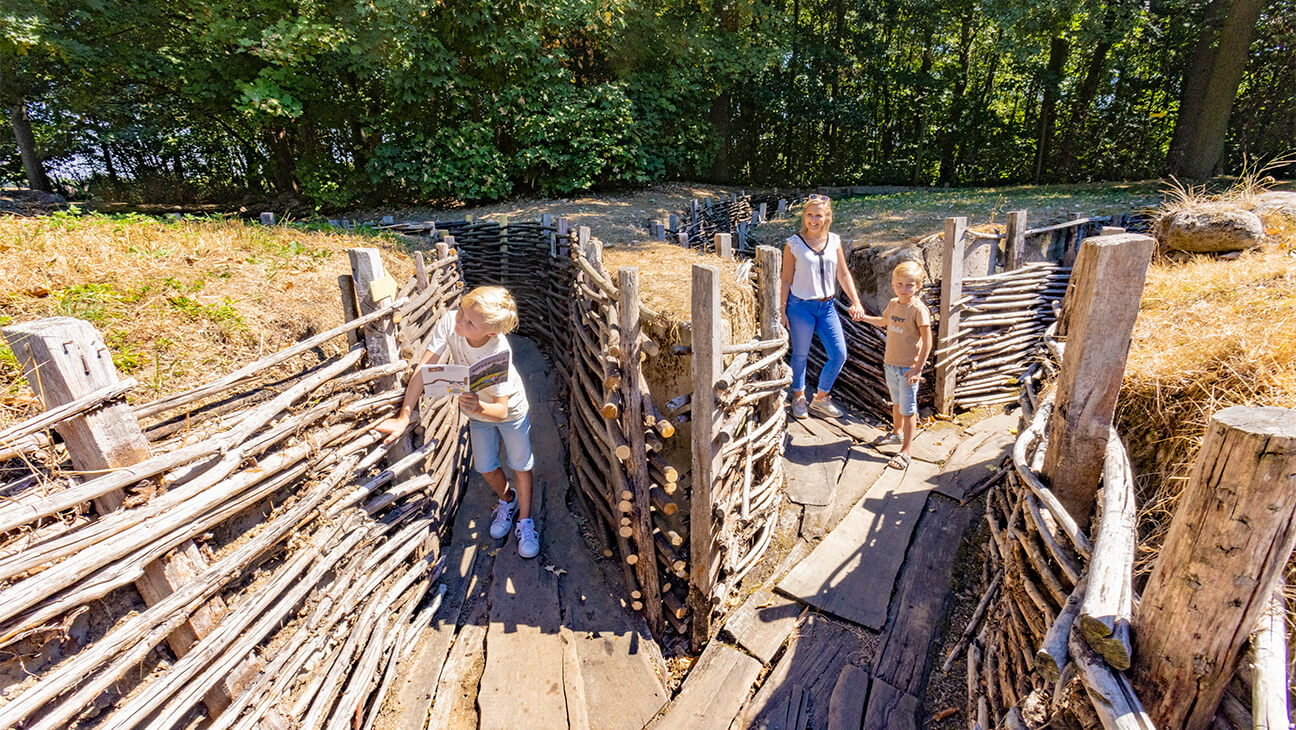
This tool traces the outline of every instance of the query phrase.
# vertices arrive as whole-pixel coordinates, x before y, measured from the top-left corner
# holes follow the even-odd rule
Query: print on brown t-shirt
[[[914,366],[921,346],[921,327],[929,327],[931,323],[931,316],[927,307],[914,297],[908,304],[903,304],[893,297],[881,315],[886,322],[886,345],[884,357],[884,364],[908,367]]]

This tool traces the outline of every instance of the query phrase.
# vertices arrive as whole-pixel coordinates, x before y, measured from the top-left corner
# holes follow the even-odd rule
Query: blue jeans
[[[492,422],[469,420],[469,431],[474,469],[480,474],[487,474],[500,468],[500,442],[503,441],[509,466],[514,471],[527,471],[533,468],[533,457],[529,435],[530,429],[529,415],[524,414],[521,418],[512,421]]]
[[[818,379],[818,391],[829,392],[846,361],[846,344],[840,320],[834,301],[803,300],[789,293],[786,309],[789,324],[792,376],[792,388],[795,393],[805,389],[805,374],[812,335],[817,334],[826,352],[827,358]]]

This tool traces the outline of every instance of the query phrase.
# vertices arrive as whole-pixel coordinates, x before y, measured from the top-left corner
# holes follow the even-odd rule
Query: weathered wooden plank
[[[760,661],[740,650],[719,640],[710,641],[700,658],[687,677],[681,690],[670,707],[648,727],[653,730],[674,730],[681,727],[691,730],[726,730],[741,709],[763,667]]]
[[[865,708],[865,703],[862,699],[867,698],[870,676],[866,670],[853,665],[849,665],[843,668],[832,691],[825,723],[828,730],[858,730],[862,726]]]
[[[850,412],[846,412],[841,418],[835,418],[821,415],[817,415],[814,419],[806,419],[806,421],[817,421],[821,427],[830,427],[846,435],[859,442],[869,443],[883,435],[885,431],[861,419]]]
[[[1087,529],[1102,471],[1111,420],[1114,412],[1147,272],[1155,242],[1148,236],[1124,234],[1090,239],[1081,248],[1067,290],[1062,321],[1066,329],[1067,343],[1058,379],[1056,405],[1048,425],[1049,438],[1042,469],[1056,496],[1082,529]]]
[[[952,424],[938,423],[921,430],[915,434],[911,448],[911,455],[913,459],[936,464],[946,461],[960,440]],[[893,455],[899,452],[900,444],[886,444],[876,448],[882,453]]]
[[[752,728],[781,729],[788,714],[799,715],[799,711],[789,713],[789,707],[796,707],[805,701],[811,715],[821,719],[826,715],[840,675],[853,662],[866,661],[867,648],[855,632],[844,624],[823,615],[810,612],[781,659],[743,711],[743,727]],[[864,694],[857,698],[862,711]]]
[[[868,705],[863,724],[863,730],[916,730],[919,699],[890,685],[886,681],[874,676],[871,683]]]
[[[712,438],[719,415],[714,396],[714,385],[722,371],[723,334],[719,316],[721,304],[719,273],[715,267],[695,263],[692,268],[691,290],[692,356],[691,374],[694,394],[691,407],[692,431],[690,516],[689,605],[692,615],[690,640],[694,650],[700,650],[710,637],[714,587],[712,567],[717,559],[715,546],[712,489],[719,467],[719,452]]]
[[[929,500],[915,531],[915,535],[899,578],[890,618],[874,663],[874,675],[903,692],[916,696],[922,695],[931,671],[930,649],[944,623],[948,597],[959,545],[967,529],[977,517],[978,510],[937,497]]]
[[[734,642],[766,664],[770,663],[789,635],[804,610],[799,603],[780,594],[775,593],[769,588],[764,588],[754,593],[735,611],[728,617],[722,629]]]
[[[884,625],[895,579],[931,486],[930,479],[940,471],[935,465],[915,460],[907,470],[888,469],[873,487],[807,558],[789,572],[777,587],[780,591],[833,615],[876,630]]]
[[[852,444],[850,438],[843,436],[830,436],[828,441],[816,435],[808,437],[792,437],[785,451],[786,490],[789,500],[804,505],[829,505],[833,500],[833,495]]]
[[[838,480],[831,504],[822,506],[806,506],[803,512],[801,534],[804,539],[818,539],[834,529],[845,517],[853,507],[870,489],[887,468],[888,457],[862,445],[855,445],[850,449],[846,463]]]
[[[960,314],[953,304],[961,298],[964,260],[964,236],[968,220],[964,217],[953,217],[945,219],[941,283],[936,350],[945,350],[958,335]],[[954,393],[956,382],[956,370],[949,355],[936,358],[935,388],[937,412],[950,413],[954,405]]]
[[[934,491],[955,500],[962,500],[968,489],[995,472],[1009,455],[1016,438],[1004,429],[987,429],[962,441],[956,448],[944,465],[942,473],[936,478]]]

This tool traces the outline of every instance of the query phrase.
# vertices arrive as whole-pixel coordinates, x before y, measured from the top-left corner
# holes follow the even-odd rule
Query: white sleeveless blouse
[[[821,252],[816,252],[808,246],[799,234],[790,237],[786,243],[795,258],[794,276],[790,290],[793,295],[804,300],[825,298],[835,296],[837,289],[837,281],[838,251],[840,247],[840,236],[830,232],[826,243]]]

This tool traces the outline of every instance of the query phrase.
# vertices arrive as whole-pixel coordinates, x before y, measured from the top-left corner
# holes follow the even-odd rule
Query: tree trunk
[[[39,157],[27,112],[25,100],[20,100],[10,108],[10,119],[26,176],[30,189],[46,192],[53,192],[52,185],[44,170]]]
[[[1069,115],[1059,154],[1058,168],[1073,177],[1075,158],[1075,147],[1078,138],[1084,138],[1083,128],[1100,80],[1103,76],[1108,55],[1113,45],[1113,38],[1118,10],[1117,6],[1109,4],[1105,12],[1101,39],[1095,45],[1080,86],[1071,102]]]
[[[721,93],[712,101],[709,114],[711,123],[716,140],[715,147],[715,156],[712,161],[710,176],[711,182],[724,184],[730,182],[729,147],[731,112],[730,96],[727,91]]]
[[[1249,49],[1259,15],[1269,0],[1234,0],[1219,34],[1219,44],[1212,63],[1194,130],[1173,172],[1188,178],[1199,179],[1209,177],[1213,174],[1223,152],[1232,108],[1246,64]]]
[[[1033,180],[1036,184],[1041,183],[1050,153],[1054,127],[1058,92],[1064,71],[1069,48],[1066,40],[1058,36],[1051,39],[1049,60],[1043,78],[1043,97],[1038,124],[1037,146],[1035,159]]]
[[[960,63],[960,73],[953,92],[948,114],[948,122],[943,137],[938,176],[938,183],[945,185],[953,184],[955,173],[958,142],[964,134],[963,120],[965,103],[965,95],[969,80],[972,41],[974,36],[972,10],[967,10],[962,18],[959,55]]]
[[[300,193],[300,187],[295,176],[295,162],[285,129],[280,127],[265,131],[266,142],[271,152],[271,163],[276,193]]]
[[[1195,135],[1207,84],[1216,52],[1215,46],[1228,6],[1226,0],[1211,0],[1204,12],[1200,35],[1194,49],[1192,60],[1181,85],[1177,120],[1167,157],[1167,170],[1175,170],[1180,166],[1187,148]]]

